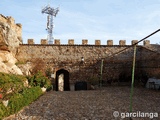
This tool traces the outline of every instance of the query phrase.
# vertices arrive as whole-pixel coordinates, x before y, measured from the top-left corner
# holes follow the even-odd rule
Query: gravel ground
[[[60,92],[52,91],[48,92],[42,96],[36,101],[29,106],[26,107],[16,115],[13,115],[9,117],[4,119],[5,120],[116,120],[114,119],[119,120],[123,119],[120,116],[116,118],[112,115],[114,111],[118,111],[120,115],[124,113],[125,112],[129,112],[130,96],[130,87],[126,87],[122,86],[124,87],[109,87],[103,88],[99,90],[79,91],[70,91]],[[148,113],[154,113],[155,116],[156,114],[155,113],[159,113],[159,117],[156,117],[152,119],[155,120],[160,120],[160,91],[156,90],[150,90],[143,88],[134,88],[133,105],[133,112],[137,112],[138,111]],[[150,120],[149,117],[145,117],[141,118],[140,117],[138,118],[133,118],[133,120]],[[130,119],[128,118],[124,118],[125,120]]]

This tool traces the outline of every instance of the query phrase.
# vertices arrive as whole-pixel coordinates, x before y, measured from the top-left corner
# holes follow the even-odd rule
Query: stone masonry
[[[95,40],[95,45],[88,45],[88,40],[82,40],[82,45],[78,45],[74,44],[74,40],[73,39],[69,39],[68,41],[68,45],[62,45],[60,44],[60,40],[55,40],[54,44],[51,45],[46,43],[44,44],[30,44],[29,43],[34,43],[34,41],[29,40],[27,44],[21,44],[17,51],[18,51],[16,57],[19,61],[27,62],[42,61],[44,65],[44,69],[50,68],[55,72],[60,69],[64,69],[68,71],[70,74],[70,81],[73,82],[81,80],[95,79],[99,79],[102,58],[104,60],[103,71],[103,79],[106,80],[115,80],[119,79],[119,75],[124,73],[130,76],[131,76],[132,65],[133,57],[133,47],[130,46],[132,45],[125,45],[125,40],[120,40],[120,45],[112,45],[113,41],[109,40],[107,41],[108,45],[101,45],[101,41],[99,40]],[[160,71],[159,67],[160,63],[158,59],[159,57],[159,53],[157,53],[157,52],[147,48],[146,46],[150,46],[149,41],[147,40],[145,41],[144,42],[144,46],[139,45],[137,46],[136,71],[137,74],[141,72],[144,72],[148,74],[146,75],[153,76],[158,76]],[[137,40],[133,40],[130,44],[134,44]],[[84,58],[84,62],[82,64],[81,61],[82,56]],[[129,48],[123,52],[119,52],[124,49],[127,48]],[[155,60],[155,56],[157,56],[156,58]]]
[[[95,45],[89,45],[87,39],[83,39],[81,45],[74,44],[74,39],[69,39],[67,45],[62,45],[59,39],[55,39],[54,44],[48,44],[48,41],[45,39],[41,39],[41,44],[35,44],[33,39],[28,39],[28,44],[23,44],[22,39],[22,24],[16,24],[12,17],[6,17],[0,14],[0,50],[7,50],[11,52],[15,56],[19,63],[21,63],[21,67],[30,65],[30,72],[34,68],[42,70],[44,72],[50,67],[53,73],[61,69],[66,69],[69,73],[71,83],[72,82],[82,80],[95,79],[99,79],[99,77],[102,60],[104,61],[103,66],[103,75],[102,80],[118,80],[120,75],[124,74],[130,77],[131,75],[133,56],[133,46],[131,46],[137,42],[137,40],[133,40],[130,45],[126,45],[126,40],[119,40],[119,45],[114,45],[114,40],[107,40],[107,45],[101,45],[101,40],[95,40]],[[139,74],[144,73],[148,75],[148,77],[160,77],[159,72],[160,74],[160,63],[159,59],[160,49],[159,45],[150,45],[150,40],[145,40],[143,45],[137,45],[136,58],[136,72],[135,70],[136,75],[141,75]],[[82,56],[85,59],[82,62]],[[127,49],[123,51],[123,49]]]

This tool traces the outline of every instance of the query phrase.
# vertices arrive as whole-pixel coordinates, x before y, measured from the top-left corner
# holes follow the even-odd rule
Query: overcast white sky
[[[32,38],[35,40],[35,43],[40,43],[40,39],[47,38],[46,25],[47,19],[47,15],[40,12],[42,8],[50,3],[50,6],[55,8],[60,6],[60,11],[54,21],[55,26],[54,31],[54,39],[61,39],[61,43],[64,44],[68,43],[68,39],[75,39],[75,44],[82,44],[81,39],[88,39],[90,45],[95,43],[95,39],[100,39],[105,46],[107,40],[110,39],[114,40],[114,44],[119,44],[119,40],[126,40],[126,44],[131,44],[131,40],[139,40],[160,28],[160,0],[0,0],[0,13],[6,16],[10,16],[14,17],[16,23],[21,23],[23,26],[23,42],[27,44],[27,39]],[[160,33],[159,33],[149,38],[152,44],[160,43]]]

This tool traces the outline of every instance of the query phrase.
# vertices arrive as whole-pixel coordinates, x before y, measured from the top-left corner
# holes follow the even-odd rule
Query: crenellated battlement
[[[62,44],[60,39],[54,39],[54,44],[49,44],[48,39],[41,39],[39,44],[35,43],[34,39],[28,39],[27,44],[23,44],[22,39],[22,24],[16,24],[14,18],[10,17],[6,17],[0,14],[0,38],[1,50],[8,50],[12,52],[20,64],[21,63],[25,63],[19,67],[24,68],[24,74],[28,74],[28,72],[36,70],[45,71],[49,68],[51,68],[55,74],[57,70],[64,69],[68,71],[70,75],[70,82],[74,82],[78,80],[86,80],[92,76],[98,80],[99,78],[99,74],[101,65],[101,61],[103,58],[104,62],[103,80],[118,80],[120,75],[126,75],[129,79],[132,67],[133,57],[133,47],[130,47],[139,41],[137,40],[132,40],[129,46],[126,44],[126,40],[119,40],[119,45],[115,45],[114,41],[110,39],[106,40],[106,44],[99,39],[95,39],[94,44],[89,43],[88,39],[82,39],[82,43],[78,44],[72,39],[68,39],[68,44]],[[159,52],[160,46],[150,45],[150,40],[146,40],[142,42],[144,46],[141,45],[137,46],[136,63],[135,70],[141,71],[145,71],[146,74],[151,76],[159,76],[160,71]],[[8,46],[7,49],[4,47]],[[31,68],[29,66],[32,65]]]
[[[41,39],[41,44],[39,45],[47,45],[48,44],[48,40],[46,39]],[[68,44],[65,45],[78,45],[74,43],[74,39],[68,39]],[[54,42],[53,46],[54,45],[62,45],[60,41],[60,39],[55,39]],[[119,45],[122,46],[126,45],[126,40],[119,40]],[[80,45],[89,45],[88,42],[88,40],[86,39],[82,39],[82,44]],[[113,44],[113,40],[107,40],[107,44],[106,45],[111,46],[115,45]],[[33,44],[31,45],[35,44],[34,39],[28,39],[28,43],[26,44]],[[143,40],[143,45],[145,46],[150,44],[150,41],[149,40],[145,40],[144,42]],[[101,42],[101,40],[95,40],[95,44],[93,45],[102,45]],[[132,45],[138,42],[138,40],[132,40],[131,42],[131,46]]]

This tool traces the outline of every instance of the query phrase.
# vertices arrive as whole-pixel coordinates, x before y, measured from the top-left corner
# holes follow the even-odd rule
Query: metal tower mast
[[[55,16],[56,18],[56,14],[57,15],[59,11],[59,7],[55,8],[55,9],[50,7],[49,5],[47,6],[42,9],[42,13],[44,13],[48,14],[47,21],[47,28],[46,29],[48,33],[48,38],[47,38],[49,42],[49,44],[53,44],[53,38],[54,40],[53,35],[53,30],[54,24],[53,21]]]

